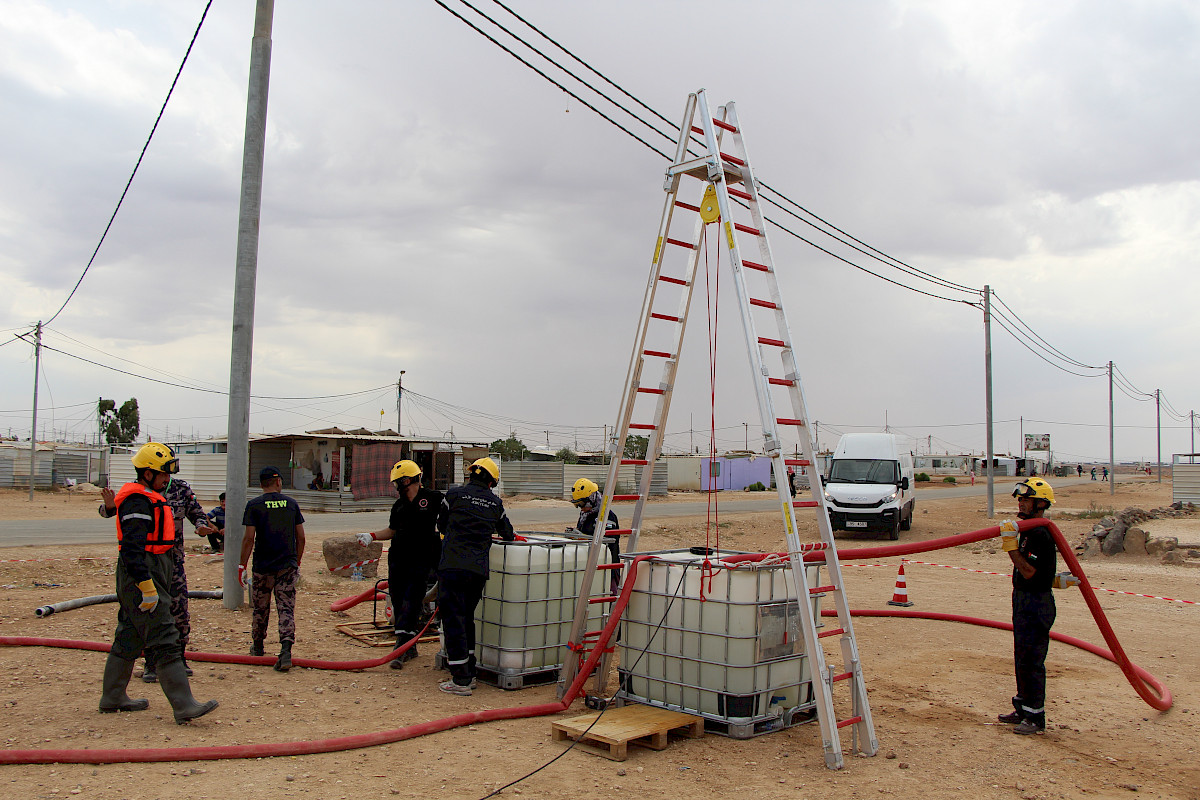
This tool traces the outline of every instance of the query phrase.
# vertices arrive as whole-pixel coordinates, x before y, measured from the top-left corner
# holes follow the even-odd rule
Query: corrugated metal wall
[[[13,487],[14,473],[14,454],[6,450],[0,452],[0,487],[9,488]]]
[[[560,462],[509,461],[501,463],[501,479],[500,492],[505,495],[528,494],[544,497],[570,499],[572,485],[581,477],[589,478],[603,489],[609,467],[602,465],[571,465]],[[618,476],[617,493],[636,494],[643,467],[627,465],[621,467]],[[650,492],[651,496],[666,496],[668,483],[668,469],[666,461],[659,461],[654,466]]]
[[[1172,468],[1172,502],[1185,502],[1200,503],[1200,463],[1194,464],[1175,462]]]
[[[22,450],[15,448],[5,448],[0,453],[0,486],[12,488],[29,488],[29,449]],[[35,488],[46,489],[52,487],[53,471],[53,452],[39,448],[36,457],[36,475],[34,483]]]

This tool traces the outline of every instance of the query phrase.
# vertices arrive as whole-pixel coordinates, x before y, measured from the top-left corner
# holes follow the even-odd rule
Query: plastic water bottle
[[[363,581],[363,573],[361,565],[357,564],[353,568],[351,579],[354,581]]]

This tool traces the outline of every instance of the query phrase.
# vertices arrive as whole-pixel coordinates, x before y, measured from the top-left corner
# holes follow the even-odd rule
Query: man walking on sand
[[[248,584],[247,564],[253,553],[253,581],[249,591],[253,610],[251,655],[264,656],[264,642],[269,622],[271,596],[275,597],[281,650],[273,669],[286,673],[292,666],[291,652],[295,639],[295,602],[299,571],[305,547],[304,518],[296,501],[282,493],[282,477],[274,467],[266,467],[260,471],[260,485],[264,493],[246,503],[243,519],[245,529],[240,556],[239,579],[244,585]]]

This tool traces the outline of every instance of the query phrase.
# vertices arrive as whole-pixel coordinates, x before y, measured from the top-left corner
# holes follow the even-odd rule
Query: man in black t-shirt
[[[264,655],[264,642],[269,621],[271,595],[275,597],[281,650],[274,667],[278,672],[291,669],[291,650],[295,640],[295,601],[299,570],[305,547],[304,518],[295,500],[281,493],[282,477],[274,467],[267,467],[260,471],[260,484],[263,494],[247,502],[243,517],[245,531],[240,555],[239,580],[247,586],[247,564],[253,552],[253,582],[249,590],[253,610],[251,655]]]
[[[442,493],[421,486],[422,470],[412,460],[400,460],[393,467],[389,476],[400,495],[391,509],[388,527],[379,531],[357,534],[358,542],[365,547],[375,540],[391,540],[388,556],[388,585],[393,607],[397,648],[416,637],[422,629],[421,620],[423,600],[429,589],[428,582],[437,565],[441,547],[437,524],[443,501]],[[402,669],[404,663],[418,656],[415,644],[389,663],[393,669]]]
[[[1012,732],[1026,735],[1044,733],[1046,724],[1045,705],[1046,670],[1045,665],[1051,629],[1056,617],[1056,608],[1052,590],[1056,571],[1056,544],[1048,527],[1028,527],[1019,531],[1016,523],[1006,519],[1001,525],[1003,549],[1008,552],[1014,565],[1012,594],[1015,670],[1018,693],[1012,698],[1013,712],[999,716],[1000,721],[1016,725]],[[1016,485],[1013,496],[1017,498],[1020,520],[1041,519],[1054,500],[1053,488],[1044,479],[1031,477]]]

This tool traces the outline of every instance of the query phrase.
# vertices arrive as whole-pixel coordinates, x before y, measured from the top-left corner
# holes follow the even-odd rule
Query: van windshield
[[[842,459],[833,461],[829,479],[831,483],[893,484],[899,482],[899,463],[894,461],[867,459]]]

